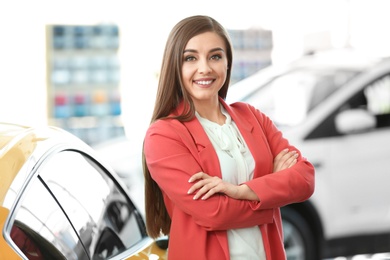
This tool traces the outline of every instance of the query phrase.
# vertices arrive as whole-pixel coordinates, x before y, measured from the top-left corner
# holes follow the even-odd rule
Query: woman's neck
[[[226,118],[221,111],[220,103],[218,102],[214,104],[204,105],[206,104],[200,105],[195,105],[196,110],[201,117],[213,122],[218,123],[216,124],[223,125],[225,122]]]

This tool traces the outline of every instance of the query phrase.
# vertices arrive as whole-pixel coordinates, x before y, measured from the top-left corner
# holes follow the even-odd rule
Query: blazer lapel
[[[196,147],[196,151],[190,149],[194,153],[198,153],[198,161],[202,169],[202,171],[212,176],[217,176],[222,178],[222,174],[220,170],[219,164],[219,160],[215,150],[211,142],[198,119],[195,116],[192,120],[182,123],[187,128],[189,135],[191,135],[193,141]],[[183,102],[178,106],[177,111],[179,114],[184,110]]]
[[[232,119],[236,124],[240,131],[244,131],[248,133],[250,133],[252,132],[254,127],[253,126],[245,117],[237,115],[237,113],[221,98],[220,97],[220,101],[226,110],[230,115]]]

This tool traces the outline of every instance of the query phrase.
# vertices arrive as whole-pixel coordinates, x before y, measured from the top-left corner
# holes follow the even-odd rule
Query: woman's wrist
[[[237,197],[237,199],[246,200],[260,201],[259,200],[259,199],[255,192],[247,185],[245,184],[243,184],[238,186]]]

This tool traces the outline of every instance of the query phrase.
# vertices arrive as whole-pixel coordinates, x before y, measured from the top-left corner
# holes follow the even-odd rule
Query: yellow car
[[[166,259],[167,240],[156,241],[147,236],[143,218],[129,196],[119,178],[109,165],[98,159],[93,149],[74,136],[58,128],[53,127],[35,128],[0,123],[0,259],[83,259],[157,259]]]

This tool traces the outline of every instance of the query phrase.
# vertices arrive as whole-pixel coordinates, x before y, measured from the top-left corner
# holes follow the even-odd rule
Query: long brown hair
[[[192,100],[182,83],[181,71],[183,60],[183,54],[185,47],[190,39],[200,34],[207,32],[215,32],[224,40],[226,48],[226,53],[228,61],[228,67],[227,76],[224,84],[217,94],[225,100],[227,94],[230,78],[233,58],[231,41],[227,32],[222,25],[212,18],[207,16],[197,15],[185,18],[174,26],[169,35],[164,51],[156,98],[155,105],[151,121],[152,123],[160,119],[171,117],[183,122],[191,120],[195,114],[195,108]],[[163,234],[168,235],[170,230],[171,220],[167,212],[164,202],[161,190],[157,184],[152,178],[147,166],[144,154],[143,155],[143,168],[145,180],[145,202],[146,222],[147,232],[152,238],[156,238]],[[171,114],[181,101],[184,101],[185,108],[182,114],[173,116]]]

